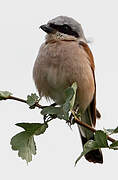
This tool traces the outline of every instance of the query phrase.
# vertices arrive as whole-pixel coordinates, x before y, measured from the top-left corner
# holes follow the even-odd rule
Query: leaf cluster
[[[112,134],[117,133],[118,133],[118,127],[114,129],[110,129],[106,130],[106,128],[104,131],[100,130],[97,130],[94,134],[94,140],[90,140],[86,142],[83,148],[83,151],[80,155],[75,162],[75,166],[76,165],[78,161],[83,157],[81,156],[84,156],[89,152],[93,150],[104,148],[112,149],[117,150],[118,150],[118,141],[115,141],[113,142],[109,145],[106,132],[109,133],[111,133],[112,130]]]
[[[73,83],[71,87],[67,88],[65,91],[65,103],[60,106],[45,106],[45,107],[38,104],[40,100],[40,99],[37,95],[32,93],[32,94],[27,96],[27,100],[23,100],[19,98],[13,97],[11,92],[5,91],[0,91],[0,100],[4,100],[9,99],[17,100],[28,104],[30,109],[34,109],[36,107],[42,108],[41,113],[44,117],[44,123],[19,123],[15,125],[23,128],[23,131],[17,134],[13,137],[12,138],[10,143],[12,148],[12,150],[18,151],[18,156],[25,160],[28,164],[32,159],[32,155],[36,155],[36,144],[34,138],[36,136],[38,136],[44,133],[48,127],[51,120],[55,119],[55,117],[59,119],[63,119],[67,121],[67,122],[70,121],[70,112],[74,117],[74,119],[77,119],[79,125],[83,125],[79,122],[82,122],[77,118],[82,117],[80,113],[76,114],[73,110],[73,109],[75,102],[76,95],[77,85],[76,83]],[[89,152],[96,149],[105,148],[111,149],[118,150],[118,141],[111,139],[113,140],[111,144],[108,143],[108,140],[110,140],[109,135],[113,134],[118,133],[118,127],[114,129],[105,129],[96,131],[94,128],[94,136],[93,140],[89,140],[84,146],[83,151],[77,159],[75,163],[75,166],[79,160],[85,155]],[[90,128],[87,125],[86,128]]]
[[[36,153],[36,144],[34,140],[34,136],[36,135],[40,135],[44,133],[48,127],[48,122],[50,121],[46,121],[43,123],[19,123],[15,125],[18,126],[24,129],[26,131],[23,131],[15,135],[11,140],[12,151],[13,150],[18,151],[18,156],[25,160],[26,160],[27,163],[31,161],[32,161],[32,155],[35,155]],[[41,111],[41,114],[45,116],[46,115],[56,115],[57,118],[62,119],[68,120],[69,118],[69,113],[70,109],[72,109],[74,105],[76,89],[77,87],[76,83],[75,82],[72,86],[72,87],[66,89],[65,92],[66,100],[64,104],[62,106],[58,107],[49,106],[45,108]],[[35,108],[35,104],[39,102],[39,98],[36,94],[32,94],[27,96],[27,103],[31,109]]]

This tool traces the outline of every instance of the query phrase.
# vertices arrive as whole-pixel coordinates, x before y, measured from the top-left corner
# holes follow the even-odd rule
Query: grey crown
[[[48,20],[48,24],[52,24],[50,23],[57,25],[62,25],[66,24],[70,26],[72,29],[74,31],[78,33],[81,39],[82,39],[86,42],[87,42],[86,38],[85,38],[83,30],[80,23],[77,22],[77,21],[70,17],[64,16],[59,16],[55,18],[49,21]]]

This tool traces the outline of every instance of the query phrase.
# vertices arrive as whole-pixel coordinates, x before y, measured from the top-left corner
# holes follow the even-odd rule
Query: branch
[[[8,99],[17,101],[22,102],[27,104],[27,100],[22,99],[17,97],[11,96],[4,98],[6,101]],[[48,106],[43,106],[36,102],[34,106],[39,108],[42,109],[47,107]]]
[[[74,111],[71,111],[74,117],[76,123],[86,128],[87,128],[93,132],[96,132],[96,129],[87,124],[83,122],[75,115]],[[8,99],[17,101],[22,102],[27,104],[27,100],[26,100],[12,96],[9,96],[3,99],[7,100]],[[37,108],[43,109],[49,106],[44,106],[40,105],[37,101],[34,105],[34,107],[39,107]],[[107,136],[107,139],[112,142],[113,142],[117,141],[109,136]],[[55,103],[50,106],[52,106],[57,105]]]

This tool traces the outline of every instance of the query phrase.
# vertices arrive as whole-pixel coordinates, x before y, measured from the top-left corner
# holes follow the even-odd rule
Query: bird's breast
[[[78,104],[83,108],[85,109],[85,106],[89,106],[88,105],[91,101],[93,97],[94,91],[95,91],[93,74],[88,59],[86,52],[80,47],[79,48],[78,42],[74,41],[70,42],[63,41],[59,41],[59,42],[44,44],[41,47],[37,58],[34,66],[33,75],[35,83],[40,95],[43,96],[49,97],[54,100],[58,104],[60,104],[64,102],[65,98],[64,89],[72,85],[73,82],[77,82],[78,86],[77,97]]]

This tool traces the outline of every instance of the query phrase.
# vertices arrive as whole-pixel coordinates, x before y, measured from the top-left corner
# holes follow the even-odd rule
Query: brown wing
[[[90,105],[91,114],[92,118],[92,122],[95,127],[96,121],[96,84],[94,70],[95,70],[94,59],[91,51],[88,45],[85,43],[81,41],[80,40],[79,45],[83,47],[85,51],[88,55],[88,59],[90,63],[90,64],[93,74],[95,86],[95,91],[93,99]]]

